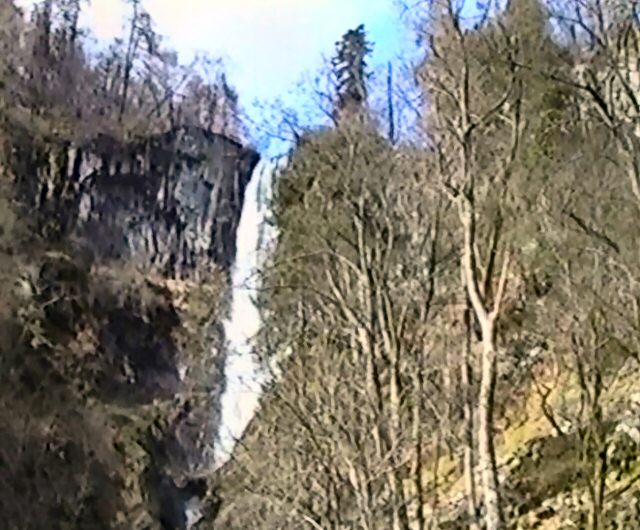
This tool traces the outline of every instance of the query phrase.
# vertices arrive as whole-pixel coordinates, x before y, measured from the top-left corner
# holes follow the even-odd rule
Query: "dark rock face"
[[[197,277],[199,272],[216,265],[227,272],[235,259],[237,230],[247,185],[259,160],[257,153],[224,136],[194,127],[182,127],[126,145],[108,136],[101,136],[86,145],[76,146],[51,140],[39,147],[17,130],[12,164],[21,200],[34,211],[40,233],[49,240],[61,240],[74,236],[100,260],[123,260],[170,277]]]
[[[215,263],[227,272],[234,261],[236,250],[236,235],[246,188],[259,158],[256,153],[225,137],[194,128],[182,128],[148,140],[144,143],[119,149],[106,139],[99,139],[80,165],[81,180],[76,231],[101,258],[130,260],[170,276],[184,277],[193,275]]]
[[[113,438],[114,459],[123,459],[115,468],[114,492],[123,484],[124,513],[133,513],[133,508],[146,503],[163,528],[184,528],[216,506],[200,479],[210,466],[220,421],[220,399],[225,387],[224,368],[226,356],[222,321],[228,310],[230,270],[236,255],[236,235],[248,183],[259,160],[258,154],[230,139],[196,128],[182,128],[126,145],[104,136],[84,146],[75,146],[49,139],[36,141],[16,130],[11,162],[19,200],[29,208],[35,233],[60,253],[53,252],[34,265],[34,302],[45,308],[39,318],[47,338],[56,353],[40,351],[48,367],[55,360],[55,369],[66,375],[60,385],[73,381],[82,397],[77,407],[88,410],[86,415],[107,413],[104,422]],[[223,271],[221,291],[207,290],[210,271],[215,266]],[[157,406],[160,411],[152,423],[136,411]],[[145,457],[132,457],[126,449],[143,446]],[[117,410],[117,422],[107,412]]]

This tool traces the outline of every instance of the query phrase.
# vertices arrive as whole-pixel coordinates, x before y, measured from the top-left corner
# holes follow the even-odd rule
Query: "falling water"
[[[247,189],[237,236],[237,256],[232,278],[233,290],[233,301],[230,319],[224,324],[228,341],[228,355],[225,369],[226,387],[221,403],[222,411],[218,445],[216,451],[215,462],[218,467],[228,460],[236,440],[241,436],[257,407],[261,386],[265,379],[252,353],[251,340],[259,329],[260,324],[259,313],[251,298],[255,288],[255,272],[259,262],[259,233],[264,217],[264,210],[260,207],[259,192],[261,179],[269,175],[270,170],[268,162],[261,162],[256,169],[255,174]]]

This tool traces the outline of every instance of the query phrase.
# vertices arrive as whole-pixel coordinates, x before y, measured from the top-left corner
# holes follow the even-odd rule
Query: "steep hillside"
[[[4,212],[14,222],[14,231],[5,223],[3,254],[3,367],[4,442],[2,447],[6,489],[3,515],[14,521],[25,507],[15,503],[15,493],[22,491],[23,502],[36,502],[43,508],[34,513],[35,521],[23,518],[24,528],[39,528],[70,517],[98,517],[106,529],[114,526],[117,512],[126,518],[117,527],[134,528],[131,516],[151,502],[145,476],[159,487],[205,472],[210,465],[220,417],[220,397],[224,389],[225,344],[222,322],[228,315],[229,285],[228,273],[235,254],[235,236],[245,188],[258,157],[224,138],[205,135],[202,143],[192,151],[189,171],[174,163],[173,182],[163,170],[161,151],[149,155],[143,163],[159,168],[144,174],[118,170],[111,174],[92,171],[91,166],[76,164],[77,176],[31,161],[29,167],[56,182],[48,195],[46,180],[30,198],[23,188],[34,173],[12,169],[21,202],[4,200]],[[94,499],[114,505],[97,514],[83,515],[77,512]],[[174,497],[178,486],[164,486],[156,495]],[[35,466],[47,475],[31,479],[30,467]],[[16,409],[25,419],[24,425],[11,420]],[[67,511],[56,516],[47,507]],[[22,445],[22,458],[11,456]],[[226,153],[219,146],[230,145]]]
[[[135,50],[136,55],[110,57],[107,70],[85,55],[80,38],[72,37],[74,3],[51,3],[38,6],[31,24],[24,21],[10,3],[0,5],[2,50],[12,50],[0,59],[0,366],[0,520],[10,529],[174,529],[190,527],[218,505],[208,480],[220,423],[220,398],[224,390],[226,350],[223,322],[229,316],[231,268],[236,255],[236,237],[245,191],[260,156],[219,130],[197,121],[188,109],[196,103],[185,97],[158,104],[147,90],[161,80],[140,72],[138,61],[163,61],[157,50]],[[168,103],[183,110],[182,119],[166,114]],[[132,68],[125,83],[117,61]]]

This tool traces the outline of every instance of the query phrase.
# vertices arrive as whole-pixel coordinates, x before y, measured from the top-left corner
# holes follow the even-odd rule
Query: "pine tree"
[[[367,97],[367,81],[370,76],[367,70],[367,57],[372,51],[371,43],[367,39],[365,28],[363,24],[345,33],[340,41],[336,43],[336,54],[332,60],[333,74],[336,84],[336,99],[334,113],[337,120],[345,114],[356,113],[364,107]]]

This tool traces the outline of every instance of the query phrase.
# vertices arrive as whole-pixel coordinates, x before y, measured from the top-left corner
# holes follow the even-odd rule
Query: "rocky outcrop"
[[[81,237],[90,242],[101,257],[132,260],[172,276],[188,276],[215,264],[228,271],[234,259],[236,250],[236,235],[246,188],[259,158],[256,153],[225,137],[195,128],[181,128],[120,150],[106,139],[99,139],[92,147],[92,153],[84,158],[80,166],[82,178],[76,231]]]
[[[50,239],[72,235],[101,260],[123,260],[170,277],[194,277],[215,265],[228,272],[235,257],[236,235],[246,188],[259,158],[257,153],[224,136],[193,127],[183,127],[136,142],[122,143],[104,135],[83,146],[50,143],[45,150],[33,149],[31,142],[19,142],[14,157],[15,174],[20,176],[20,187],[24,200],[38,212],[40,231]]]

